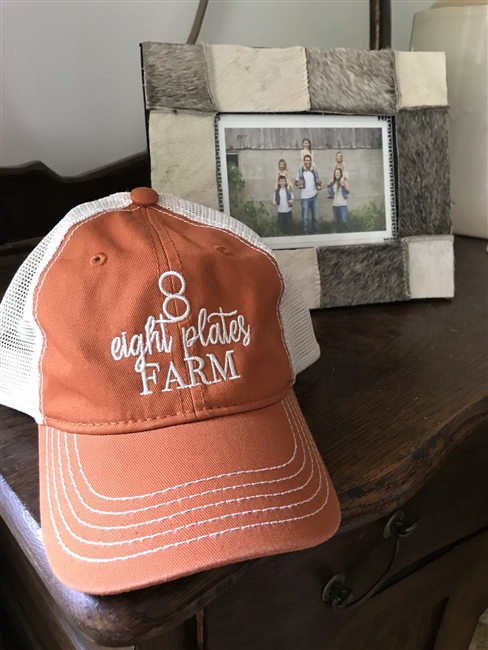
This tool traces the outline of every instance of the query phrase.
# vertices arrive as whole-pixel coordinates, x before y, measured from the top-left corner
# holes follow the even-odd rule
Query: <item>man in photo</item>
[[[288,186],[286,176],[280,175],[278,179],[278,187],[275,191],[272,204],[278,208],[278,222],[280,231],[285,235],[291,235],[292,231],[292,218],[293,194],[291,190]]]
[[[303,156],[303,163],[298,170],[295,182],[295,185],[301,189],[302,225],[302,230],[305,235],[309,234],[308,221],[309,212],[311,212],[312,220],[312,233],[319,233],[318,212],[318,190],[320,190],[322,185],[317,169],[312,163],[312,159],[310,155]]]

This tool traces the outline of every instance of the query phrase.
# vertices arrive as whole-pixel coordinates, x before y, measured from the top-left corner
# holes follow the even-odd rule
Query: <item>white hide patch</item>
[[[404,238],[402,241],[407,244],[408,252],[408,267],[410,294],[411,299],[432,298],[452,298],[454,294],[454,258],[453,247],[454,239],[452,235],[434,236],[420,236]]]
[[[304,248],[306,249],[284,250],[274,250],[274,254],[282,269],[286,269],[293,279],[303,298],[308,309],[315,309],[320,308],[320,278],[316,248]]]
[[[172,194],[194,202],[219,210],[219,205],[216,177],[217,171],[216,167],[215,144],[214,114],[194,114],[151,111],[149,121],[149,136],[151,160],[151,186],[160,193]]]
[[[210,91],[218,111],[223,112],[255,113],[266,112],[294,112],[310,110],[310,101],[308,89],[306,56],[304,47],[274,48],[255,48],[232,45],[205,45],[205,53],[209,78]]]
[[[437,106],[444,106],[448,105],[446,73],[446,56],[444,52],[412,52],[396,51],[395,56],[395,64],[398,93],[398,109],[407,108]]]

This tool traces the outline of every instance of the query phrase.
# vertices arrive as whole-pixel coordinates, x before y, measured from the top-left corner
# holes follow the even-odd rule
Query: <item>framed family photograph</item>
[[[244,223],[260,235],[271,248],[280,249],[335,245],[366,244],[379,243],[396,238],[396,207],[394,186],[392,128],[391,118],[374,116],[320,115],[219,114],[217,118],[216,145],[221,209]]]

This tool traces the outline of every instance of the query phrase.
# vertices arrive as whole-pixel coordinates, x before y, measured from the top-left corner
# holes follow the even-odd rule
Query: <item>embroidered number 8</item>
[[[189,301],[184,294],[186,289],[186,282],[183,276],[179,273],[175,271],[167,271],[162,274],[159,279],[158,284],[161,291],[165,296],[165,299],[162,304],[162,310],[166,318],[170,319],[166,322],[177,322],[185,319],[189,314],[191,309]],[[181,284],[179,291],[171,293],[164,289],[164,280],[170,276],[176,276],[179,280]],[[183,314],[179,316],[172,315],[168,310],[168,305],[173,300],[181,300],[185,305],[185,310]]]

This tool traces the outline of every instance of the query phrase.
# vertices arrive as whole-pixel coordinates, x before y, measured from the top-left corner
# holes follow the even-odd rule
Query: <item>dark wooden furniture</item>
[[[112,597],[94,597],[65,588],[52,574],[44,553],[39,522],[37,428],[33,420],[2,406],[1,463],[2,480],[0,534],[2,576],[0,598],[19,639],[14,646],[49,650],[90,649],[108,646],[153,650],[353,650],[460,650],[467,648],[480,613],[488,606],[486,528],[488,523],[487,500],[487,305],[486,242],[459,237],[456,243],[456,297],[451,301],[427,301],[318,311],[313,314],[315,330],[323,351],[319,361],[299,376],[296,387],[297,396],[338,491],[343,517],[340,531],[332,540],[314,549],[225,567],[148,589]],[[388,568],[398,537],[383,538],[385,525],[397,509],[403,509],[405,523],[419,522],[412,534],[401,540],[395,560],[375,594],[355,607],[337,612],[321,599],[322,589],[338,573],[346,574],[339,595],[352,587],[351,603],[359,600]],[[28,245],[4,247],[2,262],[2,289],[28,251]]]
[[[64,215],[76,205],[121,191],[130,191],[133,187],[150,186],[150,172],[149,157],[147,153],[143,152],[103,168],[73,177],[62,177],[40,162],[33,162],[21,166],[0,168],[0,182],[2,190],[0,194],[0,211],[2,215],[2,226],[0,236],[0,243],[4,248],[8,244],[18,242],[42,237],[49,232]]]

